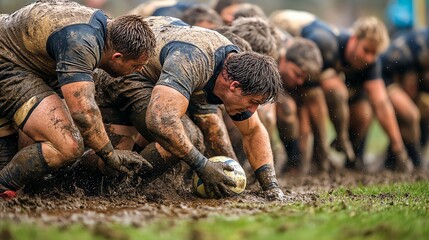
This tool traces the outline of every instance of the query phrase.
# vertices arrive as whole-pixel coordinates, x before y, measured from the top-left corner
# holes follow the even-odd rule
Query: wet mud
[[[66,227],[74,223],[81,223],[101,232],[106,223],[117,223],[140,227],[157,220],[168,219],[170,221],[186,219],[195,220],[207,218],[217,215],[236,216],[267,212],[279,205],[298,204],[307,204],[317,201],[321,193],[332,191],[340,187],[347,188],[377,184],[389,184],[401,182],[429,181],[429,173],[416,172],[412,174],[401,174],[388,171],[380,171],[376,173],[360,173],[349,171],[331,174],[322,173],[303,176],[290,174],[283,178],[279,179],[279,183],[286,195],[286,202],[269,202],[264,199],[259,184],[253,179],[248,179],[248,185],[246,189],[241,195],[220,200],[204,199],[199,198],[192,192],[190,179],[184,179],[184,173],[177,167],[164,176],[148,184],[141,184],[131,181],[124,176],[113,178],[102,177],[94,173],[80,171],[63,173],[27,187],[20,191],[17,198],[9,201],[0,199],[0,219],[15,222],[57,226]]]

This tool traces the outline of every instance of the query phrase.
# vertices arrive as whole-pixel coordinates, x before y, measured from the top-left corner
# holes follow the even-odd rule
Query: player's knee
[[[67,140],[65,140],[63,145],[60,150],[62,157],[61,165],[66,164],[73,162],[78,159],[83,155],[84,151],[84,143],[82,138],[70,138]]]
[[[414,109],[411,109],[408,117],[409,119],[410,124],[415,125],[413,126],[417,126],[420,122],[421,116],[419,111],[416,107],[416,109],[412,108]]]

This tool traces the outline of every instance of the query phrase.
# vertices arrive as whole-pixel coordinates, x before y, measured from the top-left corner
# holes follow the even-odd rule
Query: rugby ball
[[[242,193],[245,189],[246,185],[246,176],[244,170],[238,162],[228,157],[222,156],[217,156],[215,157],[209,158],[209,161],[216,162],[223,162],[233,167],[235,170],[231,171],[224,170],[225,174],[233,179],[236,183],[236,187],[229,187],[234,193],[238,194]],[[214,198],[214,194],[212,192],[206,193],[204,185],[202,181],[194,171],[192,179],[193,190],[197,196],[204,198]]]

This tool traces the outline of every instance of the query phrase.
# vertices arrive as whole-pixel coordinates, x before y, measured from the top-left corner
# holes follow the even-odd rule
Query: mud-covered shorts
[[[56,93],[45,82],[40,76],[15,64],[4,59],[0,58],[0,119],[5,117],[8,119],[15,122],[18,127],[22,128],[24,125],[26,120],[37,105],[46,97]]]

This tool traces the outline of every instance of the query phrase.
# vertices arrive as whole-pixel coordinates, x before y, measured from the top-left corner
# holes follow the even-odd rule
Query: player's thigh
[[[368,100],[363,98],[353,102],[349,105],[350,109],[350,131],[353,132],[362,134],[366,134],[367,130],[368,130],[370,125],[373,118],[373,114],[372,109]]]
[[[409,124],[417,124],[420,120],[420,114],[418,109],[416,105],[411,99],[405,92],[404,90],[397,86],[390,86],[388,89],[388,95],[398,119],[398,121],[403,122],[405,122]]]

